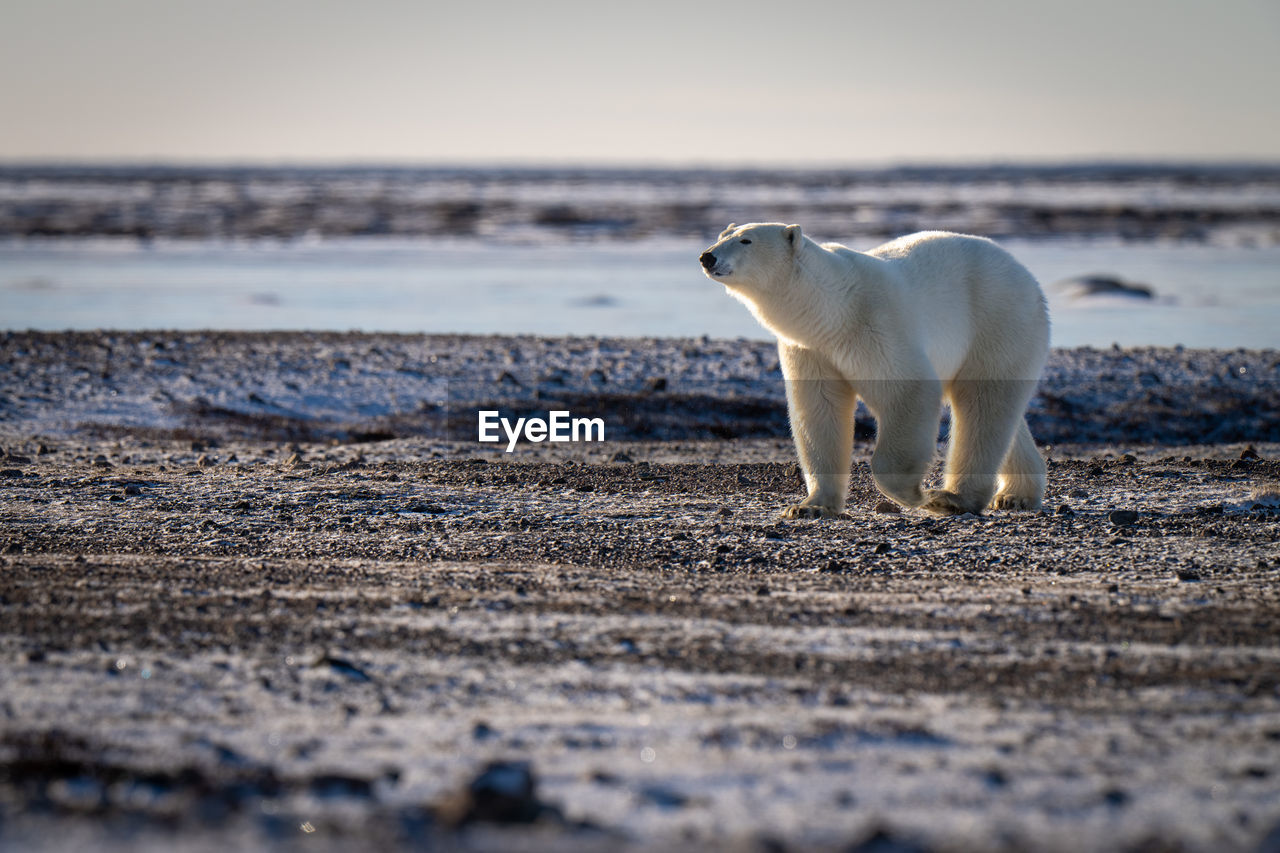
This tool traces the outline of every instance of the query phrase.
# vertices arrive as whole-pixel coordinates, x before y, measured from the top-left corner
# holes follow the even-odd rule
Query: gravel
[[[936,519],[885,505],[867,474],[870,436],[858,439],[848,514],[833,521],[780,521],[778,511],[802,491],[766,347],[751,342],[407,337],[378,335],[89,333],[0,337],[0,640],[7,669],[0,701],[0,845],[26,849],[199,849],[277,846],[504,849],[1274,850],[1280,835],[1280,550],[1276,352],[1056,351],[1033,413],[1050,462],[1046,511]],[[580,409],[618,427],[602,444],[521,444],[513,454],[475,441],[473,407],[550,407],[554,394],[583,394]],[[1174,389],[1198,432],[1165,416],[1148,388]],[[447,382],[447,406],[433,407],[436,382]]]

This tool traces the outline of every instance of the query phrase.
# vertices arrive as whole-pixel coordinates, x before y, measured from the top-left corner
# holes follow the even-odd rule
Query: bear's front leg
[[[780,362],[785,380],[790,422],[808,492],[804,500],[783,510],[782,518],[793,519],[839,517],[843,511],[848,491],[853,442],[855,390],[825,358],[806,348],[779,343]]]

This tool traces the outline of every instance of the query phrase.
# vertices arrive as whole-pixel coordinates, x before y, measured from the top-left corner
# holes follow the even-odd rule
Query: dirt
[[[848,514],[832,521],[779,521],[778,511],[802,490],[786,437],[638,441],[501,450],[431,436],[291,443],[200,423],[197,438],[175,436],[192,423],[105,431],[95,428],[30,429],[11,417],[0,457],[0,643],[6,663],[0,702],[0,846],[28,849],[425,848],[429,849],[1056,850],[1280,850],[1280,447],[1265,433],[1250,445],[1057,445],[1051,452],[1045,511],[934,519],[883,503],[866,471],[870,440],[858,441]],[[33,381],[57,367],[31,361],[19,369]],[[82,400],[102,379],[62,392]]]

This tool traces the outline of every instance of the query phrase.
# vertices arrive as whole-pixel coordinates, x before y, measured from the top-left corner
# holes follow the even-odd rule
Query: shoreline
[[[489,409],[526,414],[564,408],[607,421],[611,440],[691,440],[789,437],[783,384],[774,343],[702,338],[628,338],[450,335],[343,332],[89,332],[0,332],[0,361],[11,366],[0,374],[0,437],[109,435],[213,441],[234,438],[276,441],[351,443],[421,437],[464,443],[477,437],[477,411]],[[1082,348],[1053,350],[1027,415],[1033,434],[1041,445],[1102,443],[1171,445],[1280,442],[1280,349]],[[858,436],[869,440],[875,428],[870,414],[858,407]]]

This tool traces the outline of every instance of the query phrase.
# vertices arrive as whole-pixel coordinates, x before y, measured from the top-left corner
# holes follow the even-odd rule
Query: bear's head
[[[703,252],[700,259],[704,272],[708,277],[725,285],[733,293],[747,296],[766,293],[774,287],[784,284],[788,278],[804,240],[800,226],[777,223],[754,223],[740,226],[732,224],[721,233],[716,243]]]

